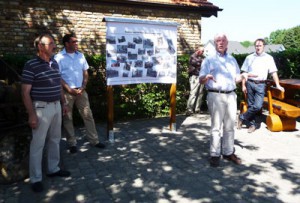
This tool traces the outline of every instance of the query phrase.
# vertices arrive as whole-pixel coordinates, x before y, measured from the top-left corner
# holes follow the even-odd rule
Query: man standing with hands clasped
[[[89,66],[83,54],[78,51],[78,40],[74,34],[66,34],[63,38],[64,49],[55,56],[55,60],[58,62],[63,82],[64,94],[67,105],[69,109],[68,113],[63,117],[63,125],[66,131],[66,135],[67,141],[69,145],[69,149],[72,154],[77,152],[77,143],[73,123],[72,114],[74,103],[78,109],[80,114],[83,119],[85,126],[87,130],[87,136],[88,140],[92,146],[99,148],[105,148],[105,145],[99,142],[98,134],[96,129],[95,124],[89,102],[88,94],[85,90],[88,80],[88,70]]]
[[[246,112],[240,115],[238,120],[237,129],[241,129],[243,123],[247,123],[250,126],[247,133],[252,133],[259,127],[255,120],[255,116],[261,109],[263,105],[263,101],[265,93],[265,86],[266,86],[265,82],[267,78],[269,73],[271,74],[276,85],[276,87],[282,91],[284,91],[284,88],[280,86],[278,77],[277,72],[277,68],[275,64],[274,60],[272,56],[264,52],[265,43],[264,39],[258,39],[254,42],[255,50],[256,52],[247,56],[242,66],[241,70],[244,72],[254,74],[258,76],[256,78],[250,79],[246,82],[244,79],[242,82],[242,90],[247,96],[247,100],[248,108]]]
[[[197,46],[195,53],[191,55],[190,59],[189,60],[189,66],[188,70],[190,87],[190,91],[189,98],[187,102],[187,110],[186,115],[188,116],[193,114],[194,113],[200,113],[201,104],[203,95],[203,91],[204,85],[199,83],[199,73],[204,56],[203,57],[204,50],[203,46],[199,46],[198,48]]]
[[[227,53],[228,40],[225,34],[217,34],[214,39],[216,53],[205,58],[202,64],[199,76],[200,76],[200,82],[205,85],[208,92],[207,99],[207,103],[211,119],[211,128],[210,151],[210,164],[213,168],[219,166],[220,158],[223,154],[223,158],[236,164],[241,164],[241,159],[235,155],[234,142],[235,125],[237,109],[237,96],[235,92],[236,84],[242,81],[242,79],[247,80],[248,74],[246,73],[240,74],[240,70],[235,58]]]

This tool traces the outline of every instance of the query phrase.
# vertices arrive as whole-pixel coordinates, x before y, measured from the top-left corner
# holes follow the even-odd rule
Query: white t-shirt
[[[272,56],[264,52],[260,55],[258,55],[255,53],[251,54],[247,56],[242,66],[241,70],[246,72],[251,73],[258,76],[258,77],[253,78],[253,80],[266,80],[268,76],[269,73],[272,73],[277,71],[277,68],[274,60]]]

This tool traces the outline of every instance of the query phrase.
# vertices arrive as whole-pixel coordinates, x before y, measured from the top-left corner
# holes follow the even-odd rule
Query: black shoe
[[[98,142],[95,146],[94,144],[94,147],[101,148],[102,149],[106,147],[105,145],[99,142],[99,144]]]
[[[196,110],[195,113],[196,114],[202,114],[200,110]]]
[[[69,149],[70,153],[72,154],[77,153],[77,147],[75,146],[71,146]]]
[[[43,189],[43,185],[42,182],[36,182],[31,184],[31,189],[32,187],[33,192],[39,193],[42,192],[44,188]]]
[[[54,173],[48,174],[46,175],[49,177],[57,177],[55,176],[62,177],[68,177],[72,174],[68,171],[62,170],[60,170]]]
[[[220,157],[212,157],[214,156],[210,157],[210,166],[213,167],[218,167],[220,164]]]
[[[186,113],[186,116],[190,116],[194,114],[194,112],[190,110],[189,109]]]

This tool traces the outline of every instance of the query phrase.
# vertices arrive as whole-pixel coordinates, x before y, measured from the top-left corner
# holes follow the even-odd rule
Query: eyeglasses
[[[68,42],[70,43],[78,43],[78,41],[76,40],[72,41]]]

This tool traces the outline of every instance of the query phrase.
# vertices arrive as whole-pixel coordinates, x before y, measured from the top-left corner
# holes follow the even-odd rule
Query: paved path
[[[44,178],[45,191],[40,194],[35,194],[31,191],[28,179],[14,184],[1,186],[0,202],[10,203],[17,202],[49,202],[58,203],[79,202],[98,203],[115,202],[157,202],[161,203],[174,202],[190,202],[194,203],[203,202],[240,202],[265,203],[272,202],[296,203],[300,202],[300,131],[272,133],[268,131],[263,122],[260,129],[249,135],[246,129],[237,130],[235,144],[236,152],[242,159],[244,165],[238,166],[221,159],[221,168],[211,168],[208,163],[209,135],[210,122],[209,116],[204,114],[187,117],[181,115],[177,115],[177,132],[172,132],[168,130],[169,118],[162,118],[139,120],[115,124],[115,136],[116,140],[114,144],[107,143],[107,148],[103,150],[91,148],[83,137],[84,129],[78,127],[77,132],[80,138],[80,152],[72,156],[67,152],[65,140],[62,141],[62,159],[63,167],[71,171],[72,175],[68,178]],[[105,123],[97,126],[104,140]],[[296,129],[300,129],[299,122]]]

